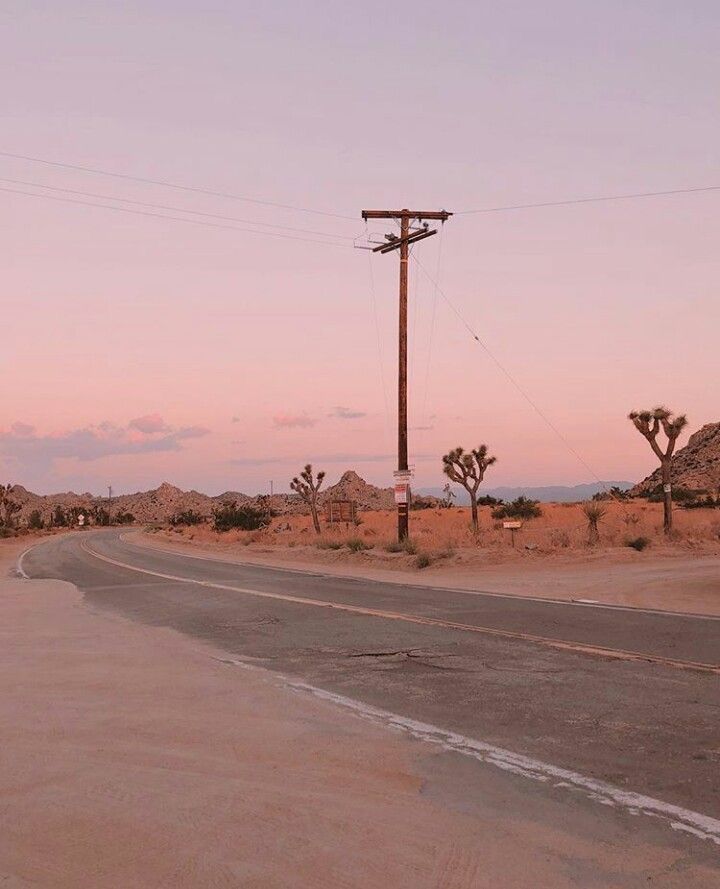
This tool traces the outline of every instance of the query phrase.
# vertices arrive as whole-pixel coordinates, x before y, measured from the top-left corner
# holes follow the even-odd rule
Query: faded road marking
[[[531,634],[397,612],[374,609],[366,607],[252,589],[214,582],[194,579],[146,569],[116,560],[92,550],[85,543],[81,543],[81,548],[90,555],[102,561],[125,569],[171,581],[230,591],[256,597],[330,609],[388,620],[398,621],[425,626],[433,626],[528,642],[558,650],[624,661],[645,662],[673,668],[716,674],[720,675],[720,665],[678,660],[650,654],[562,640]]]

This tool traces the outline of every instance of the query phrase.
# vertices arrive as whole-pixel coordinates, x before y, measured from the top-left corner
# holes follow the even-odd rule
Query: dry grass
[[[197,543],[214,543],[230,548],[252,544],[254,549],[271,549],[289,547],[327,551],[326,558],[350,558],[350,552],[363,559],[373,559],[412,565],[417,554],[427,555],[434,564],[439,558],[445,562],[463,560],[481,551],[496,561],[529,552],[540,555],[570,553],[588,549],[588,521],[581,504],[543,504],[543,516],[523,522],[523,528],[515,534],[515,554],[510,532],[491,516],[491,507],[480,508],[480,532],[475,536],[470,525],[470,509],[426,510],[411,513],[411,541],[400,549],[395,544],[396,514],[390,511],[363,512],[360,524],[324,525],[320,536],[314,534],[310,516],[284,516],[276,518],[267,529],[253,532],[232,531],[218,535],[208,525],[170,531],[171,538],[178,534]],[[600,541],[596,549],[625,547],[630,540],[645,536],[653,548],[668,547],[662,533],[662,505],[636,501],[627,504],[604,502],[605,513],[598,521]],[[675,509],[676,530],[671,545],[687,548],[720,549],[720,510],[687,510]]]

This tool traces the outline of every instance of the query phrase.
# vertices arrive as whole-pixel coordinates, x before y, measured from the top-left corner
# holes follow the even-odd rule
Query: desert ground
[[[367,511],[359,514],[360,524],[324,525],[321,536],[314,534],[310,516],[277,517],[264,531],[217,533],[208,525],[169,529],[157,527],[145,532],[153,546],[166,545],[256,564],[278,565],[392,581],[560,599],[590,599],[609,604],[720,615],[720,512],[711,509],[675,510],[675,532],[669,542],[662,533],[662,505],[641,500],[626,503],[606,502],[607,514],[600,523],[601,543],[589,547],[587,522],[578,504],[542,504],[542,516],[524,521],[514,540],[491,515],[491,507],[480,508],[480,532],[476,537],[471,530],[469,508],[411,511],[411,552],[386,550],[395,539],[396,517],[393,511]],[[647,539],[647,548],[638,552],[626,543],[641,536]],[[428,567],[418,568],[418,556],[427,555]]]

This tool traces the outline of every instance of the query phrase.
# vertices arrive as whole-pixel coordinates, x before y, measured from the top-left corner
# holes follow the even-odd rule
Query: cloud
[[[364,412],[355,410],[342,406],[335,406],[328,416],[345,420],[361,418],[368,415]]]
[[[35,427],[31,425],[20,422],[15,422],[11,428],[12,431],[15,435],[23,437],[32,435],[35,431]]]
[[[410,427],[410,431],[428,431],[434,429],[434,425],[422,425],[418,426]]]
[[[0,432],[0,456],[11,459],[21,467],[47,469],[57,459],[74,459],[84,462],[93,461],[109,456],[145,454],[156,452],[171,452],[181,450],[183,441],[201,437],[209,433],[204,427],[194,426],[174,428],[167,425],[156,415],[132,421],[125,427],[105,421],[100,423],[59,433],[40,435],[33,427],[23,423],[15,423],[8,432]],[[138,422],[146,428],[140,429]]]
[[[304,414],[293,415],[291,414],[282,414],[273,417],[273,425],[277,428],[308,428],[316,425],[317,420]]]
[[[150,414],[134,419],[129,422],[128,427],[147,434],[167,432],[170,428],[158,413]]]
[[[232,415],[231,422],[234,423],[240,423],[242,418],[238,415],[234,415],[233,417]]]

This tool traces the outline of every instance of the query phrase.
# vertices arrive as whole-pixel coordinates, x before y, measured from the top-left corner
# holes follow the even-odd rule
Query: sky
[[[218,2],[146,0],[141,3],[7,1],[0,6],[2,310],[0,473],[35,491],[135,491],[167,482],[208,492],[282,490],[308,460],[334,480],[349,467],[376,484],[390,484],[396,463],[397,257],[354,248],[393,231],[394,222],[363,225],[362,208],[445,209],[454,213],[438,235],[415,246],[410,267],[410,457],[417,486],[443,484],[440,456],[452,447],[486,443],[499,460],[487,473],[486,485],[573,484],[601,479],[640,479],[655,467],[650,449],[626,418],[629,410],[662,403],[689,416],[689,432],[718,419],[717,374],[720,190],[639,199],[485,212],[467,212],[588,197],[719,185],[720,8],[714,0],[492,2]],[[84,171],[80,167],[188,186],[188,190]]]

